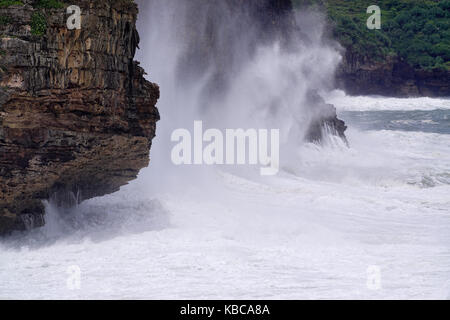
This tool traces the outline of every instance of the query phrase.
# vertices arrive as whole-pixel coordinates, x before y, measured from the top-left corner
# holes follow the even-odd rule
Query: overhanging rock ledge
[[[50,8],[43,8],[38,1],[24,0],[22,5],[12,5],[0,8],[0,36],[0,235],[10,231],[42,226],[44,222],[44,209],[41,201],[57,194],[60,201],[70,205],[73,198],[64,196],[73,193],[83,200],[114,192],[137,176],[138,171],[149,164],[149,153],[159,115],[156,105],[159,95],[159,86],[144,79],[144,71],[133,59],[140,39],[135,26],[138,10],[133,1],[115,0],[75,0]],[[82,25],[80,30],[69,30],[66,24],[68,16],[65,9],[70,5],[80,6],[82,14]]]

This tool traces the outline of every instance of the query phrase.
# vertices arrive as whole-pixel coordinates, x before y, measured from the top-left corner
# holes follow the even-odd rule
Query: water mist
[[[182,175],[195,171],[195,176],[201,175],[199,168],[175,168],[170,162],[170,151],[173,144],[170,140],[171,133],[178,128],[193,129],[194,120],[202,120],[205,127],[222,129],[233,128],[279,129],[281,136],[281,166],[295,162],[312,118],[313,106],[308,93],[328,88],[333,80],[333,75],[340,58],[335,46],[325,43],[323,35],[323,20],[319,13],[294,14],[290,11],[282,12],[276,24],[258,16],[255,3],[265,2],[249,1],[248,6],[230,1],[176,1],[152,0],[140,2],[140,17],[138,24],[141,36],[140,50],[137,57],[150,75],[151,79],[161,86],[161,98],[158,104],[162,119],[159,123],[157,137],[152,150],[152,166],[156,172],[165,171],[163,181],[157,184],[159,188],[169,180],[169,172],[176,172],[176,181],[180,181]]]
[[[440,299],[449,297],[450,243],[449,197],[450,147],[447,130],[450,105],[449,100],[391,99],[380,97],[351,97],[335,92],[328,96],[348,123],[349,147],[330,132],[320,144],[304,142],[304,137],[317,109],[313,108],[317,92],[325,96],[340,58],[336,45],[324,40],[323,19],[319,13],[307,12],[293,14],[288,7],[279,7],[279,15],[263,15],[265,0],[137,0],[140,11],[138,25],[141,41],[137,58],[148,73],[148,79],[159,84],[162,93],[158,105],[161,115],[152,149],[150,166],[135,180],[116,193],[86,201],[73,208],[63,210],[56,207],[57,202],[47,203],[47,226],[0,243],[0,298],[53,299],[244,299]],[[231,129],[281,129],[281,169],[277,176],[259,176],[259,166],[173,165],[171,134],[178,128],[193,130],[195,120],[202,121],[204,128]],[[67,271],[74,265],[81,273],[81,290],[67,290]],[[423,119],[416,109],[424,109],[433,113],[432,118]],[[392,109],[403,112],[393,119]],[[434,131],[421,132],[421,126]],[[278,0],[271,3],[291,3]]]

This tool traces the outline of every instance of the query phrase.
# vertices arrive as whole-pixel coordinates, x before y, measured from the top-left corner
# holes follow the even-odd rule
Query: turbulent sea
[[[398,99],[379,97],[350,97],[339,91],[322,94],[326,100],[336,106],[340,117],[347,122],[349,147],[341,140],[329,136],[322,146],[301,143],[299,137],[306,126],[301,117],[307,108],[305,101],[308,90],[325,88],[324,82],[332,78],[340,56],[333,47],[323,42],[320,19],[315,15],[301,17],[311,38],[307,44],[299,44],[296,51],[285,51],[275,42],[257,50],[245,50],[245,43],[255,43],[246,29],[233,30],[227,19],[216,35],[232,53],[229,82],[219,98],[204,94],[212,78],[223,72],[223,65],[211,66],[194,81],[180,81],[177,74],[183,64],[184,35],[179,36],[185,8],[173,5],[191,2],[141,1],[139,25],[142,41],[138,58],[152,80],[161,86],[161,98],[158,105],[162,118],[152,147],[150,167],[142,171],[137,179],[114,194],[84,202],[76,208],[64,211],[47,202],[46,227],[26,233],[18,233],[0,241],[0,299],[288,299],[422,299],[448,299],[450,293],[450,100],[425,98]],[[173,166],[170,159],[170,134],[174,128],[191,128],[194,120],[209,120],[208,124],[232,127],[282,128],[281,169],[277,176],[261,177],[258,167]]]
[[[157,186],[165,177],[158,177],[158,168],[145,169],[137,180],[115,194],[85,202],[68,215],[60,212],[48,203],[48,226],[31,234],[14,236],[0,243],[0,298],[179,298],[183,299],[204,298],[269,298],[279,299],[322,298],[427,298],[445,299],[450,297],[450,141],[448,124],[450,101],[443,99],[393,99],[377,97],[348,97],[336,91],[327,99],[337,105],[340,115],[348,121],[350,148],[331,142],[326,146],[305,145],[299,154],[297,166],[286,168],[276,177],[263,179],[253,172],[232,172],[219,168],[208,170],[208,183],[203,185],[201,173],[191,180],[182,179],[169,190]],[[79,290],[72,290],[67,285],[71,265],[81,270]],[[373,269],[379,277],[376,287],[370,285]]]

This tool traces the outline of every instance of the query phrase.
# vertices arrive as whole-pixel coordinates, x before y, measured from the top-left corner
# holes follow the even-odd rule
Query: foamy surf
[[[339,90],[335,90],[325,95],[325,97],[328,103],[334,104],[339,111],[407,111],[422,110],[426,111],[443,109],[444,110],[450,110],[450,98],[432,98],[428,97],[408,98],[389,98],[373,96],[350,96]]]
[[[278,176],[263,181],[256,171],[238,175],[220,167],[208,172],[208,185],[194,180],[189,187],[169,189],[161,188],[160,192],[150,192],[148,187],[158,170],[151,167],[141,174],[139,179],[115,194],[83,203],[69,220],[62,212],[50,211],[49,224],[36,235],[15,238],[1,244],[0,277],[0,298],[99,298],[264,299],[356,298],[361,299],[447,299],[450,294],[449,274],[450,256],[449,184],[436,181],[425,188],[421,183],[424,177],[450,170],[450,148],[447,135],[410,132],[349,130],[350,149],[335,145],[322,148],[309,144],[300,152],[297,170],[285,170]],[[81,290],[72,291],[67,288],[67,268],[73,265],[79,266],[81,273]],[[367,286],[368,272],[372,266],[380,269],[381,287],[375,291]]]
[[[162,118],[152,150],[152,165],[141,173],[138,179],[114,194],[90,200],[69,211],[59,209],[47,202],[47,226],[26,234],[16,234],[0,243],[0,298],[43,299],[343,299],[443,299],[450,298],[450,206],[448,176],[450,169],[449,134],[402,130],[408,123],[398,123],[398,130],[385,130],[373,126],[357,128],[359,118],[352,120],[348,134],[349,146],[333,138],[326,139],[324,145],[304,144],[295,139],[284,150],[281,171],[277,176],[261,178],[257,168],[199,167],[176,167],[170,163],[170,130],[192,123],[199,114],[203,80],[193,84],[191,90],[179,90],[174,82],[177,55],[168,38],[176,17],[164,1],[152,1],[160,6],[149,19],[141,20],[141,28],[145,30],[142,47],[148,49],[142,59],[153,80],[161,84],[162,92],[160,107]],[[233,93],[221,101],[214,122],[227,115],[226,124],[233,124],[233,115],[240,115],[243,124],[249,115],[241,110],[248,104],[258,104],[262,101],[275,101],[285,107],[273,124],[299,125],[291,120],[298,110],[290,103],[301,97],[305,90],[293,91],[291,79],[264,78],[271,75],[284,76],[285,70],[305,87],[309,85],[308,78],[302,79],[290,68],[318,66],[306,59],[318,51],[328,62],[325,69],[333,70],[335,51],[317,42],[314,51],[294,57],[280,53],[276,45],[264,49],[230,88]],[[450,109],[447,99],[397,99],[374,97],[350,97],[339,95],[330,101],[341,111]],[[79,270],[81,288],[73,290],[68,284],[73,266]],[[277,61],[273,69],[258,73],[259,67],[271,61]],[[288,99],[277,99],[277,82]],[[380,286],[371,286],[374,269]],[[252,96],[246,96],[245,85],[250,82]],[[332,75],[316,70],[317,79]],[[260,116],[250,120],[268,124]],[[168,19],[158,20],[158,15]]]

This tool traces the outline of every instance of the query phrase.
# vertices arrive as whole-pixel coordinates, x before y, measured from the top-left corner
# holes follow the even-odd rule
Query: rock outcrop
[[[137,7],[131,0],[73,0],[65,4],[58,1],[23,0],[23,5],[13,5],[0,8],[0,111],[0,234],[13,230],[36,227],[44,224],[44,209],[41,201],[54,195],[65,204],[114,192],[137,176],[140,169],[149,164],[149,153],[159,115],[156,105],[159,95],[159,86],[144,80],[144,70],[133,60],[139,40],[135,25],[137,17]],[[66,24],[69,15],[65,10],[70,4],[81,7],[81,29],[69,30]]]
[[[322,143],[325,134],[329,134],[340,137],[345,143],[348,143],[345,133],[347,129],[346,123],[338,118],[336,108],[331,104],[327,104],[323,98],[318,93],[313,91],[308,93],[307,99],[308,103],[311,107],[311,123],[306,134],[306,140],[315,143]]]
[[[450,70],[433,70],[429,71],[421,69],[419,70],[415,69],[408,64],[397,57],[388,57],[383,61],[374,61],[360,56],[352,51],[352,48],[346,48],[343,60],[337,74],[337,86],[343,89],[348,93],[354,95],[380,95],[402,97],[427,96],[435,97],[444,96],[450,96]]]

